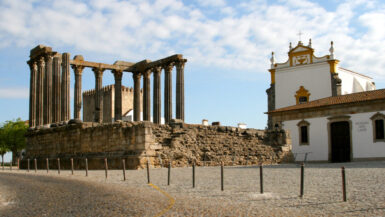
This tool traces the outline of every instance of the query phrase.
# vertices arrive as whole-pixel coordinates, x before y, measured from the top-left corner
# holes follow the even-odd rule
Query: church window
[[[376,137],[374,138],[379,139],[384,139],[384,120],[380,119],[379,120],[375,120],[375,135]]]
[[[299,104],[305,103],[308,102],[308,98],[306,96],[302,96],[300,97],[299,98]]]
[[[309,127],[310,123],[304,120],[302,120],[297,124],[299,132],[299,145],[309,145]]]
[[[307,89],[306,89],[302,86],[300,86],[298,90],[297,89],[295,97],[296,98],[296,102],[297,106],[299,104],[305,103],[309,101],[309,96],[311,95]]]
[[[385,115],[378,112],[379,113],[377,113],[371,117],[373,125],[373,138],[374,142],[378,142],[385,141],[385,129],[384,125],[385,119]]]

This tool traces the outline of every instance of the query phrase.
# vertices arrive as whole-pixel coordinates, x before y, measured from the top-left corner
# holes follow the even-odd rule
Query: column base
[[[72,119],[67,123],[70,124],[80,124],[83,122],[79,119]]]

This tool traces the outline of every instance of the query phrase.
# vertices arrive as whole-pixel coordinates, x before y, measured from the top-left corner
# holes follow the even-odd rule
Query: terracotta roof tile
[[[385,101],[385,89],[379,89],[377,90],[367,91],[349,94],[343,95],[324,98],[316,100],[301,104],[285,107],[281,108],[268,112],[268,114],[281,112],[288,111],[304,109],[321,107],[333,105],[344,104],[352,103],[357,102],[362,102],[376,100],[384,99]]]

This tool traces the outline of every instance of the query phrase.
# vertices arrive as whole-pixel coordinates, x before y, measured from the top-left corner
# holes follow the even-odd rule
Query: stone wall
[[[45,159],[49,157],[51,169],[56,166],[57,158],[61,159],[61,168],[70,168],[70,159],[73,158],[75,162],[75,168],[84,168],[85,158],[88,158],[89,169],[104,169],[104,157],[108,158],[109,168],[122,168],[121,159],[126,158],[126,168],[135,169],[144,168],[148,159],[152,166],[158,167],[162,164],[166,166],[171,159],[174,166],[187,166],[194,162],[198,165],[209,164],[218,166],[222,160],[227,165],[237,165],[267,163],[278,163],[291,160],[291,144],[287,134],[283,131],[272,131],[266,132],[261,130],[247,129],[242,129],[234,127],[194,125],[175,122],[169,125],[159,125],[148,122],[117,122],[104,124],[90,123],[71,124],[50,128],[28,131],[27,136],[27,143],[26,154],[22,162],[22,167],[27,168],[27,161],[29,157],[32,169],[32,159],[37,158],[39,168],[45,168]]]
[[[169,125],[155,125],[152,130],[155,137],[155,141],[162,145],[162,149],[156,152],[158,157],[155,161],[157,165],[161,163],[167,165],[171,158],[173,166],[185,166],[190,165],[194,162],[198,165],[219,165],[223,161],[225,165],[268,164],[292,161],[291,151],[291,141],[288,134],[283,131],[269,131],[250,129],[242,129],[234,127],[216,126],[190,125],[181,123],[176,123]],[[163,162],[159,162],[161,158]]]

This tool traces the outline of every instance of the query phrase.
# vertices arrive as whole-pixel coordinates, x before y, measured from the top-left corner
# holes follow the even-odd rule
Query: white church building
[[[271,59],[271,66],[269,70],[271,77],[270,88],[266,90],[268,97],[268,129],[281,128],[289,131],[292,139],[292,150],[296,161],[306,161],[329,162],[342,162],[364,160],[385,160],[385,131],[384,127],[385,115],[385,89],[376,90],[375,85],[371,77],[340,67],[339,62],[334,55],[333,41],[331,42],[330,53],[321,57],[314,56],[314,50],[309,39],[309,45],[304,45],[300,40],[294,48],[290,44],[287,61],[283,63],[276,63],[273,52]]]

